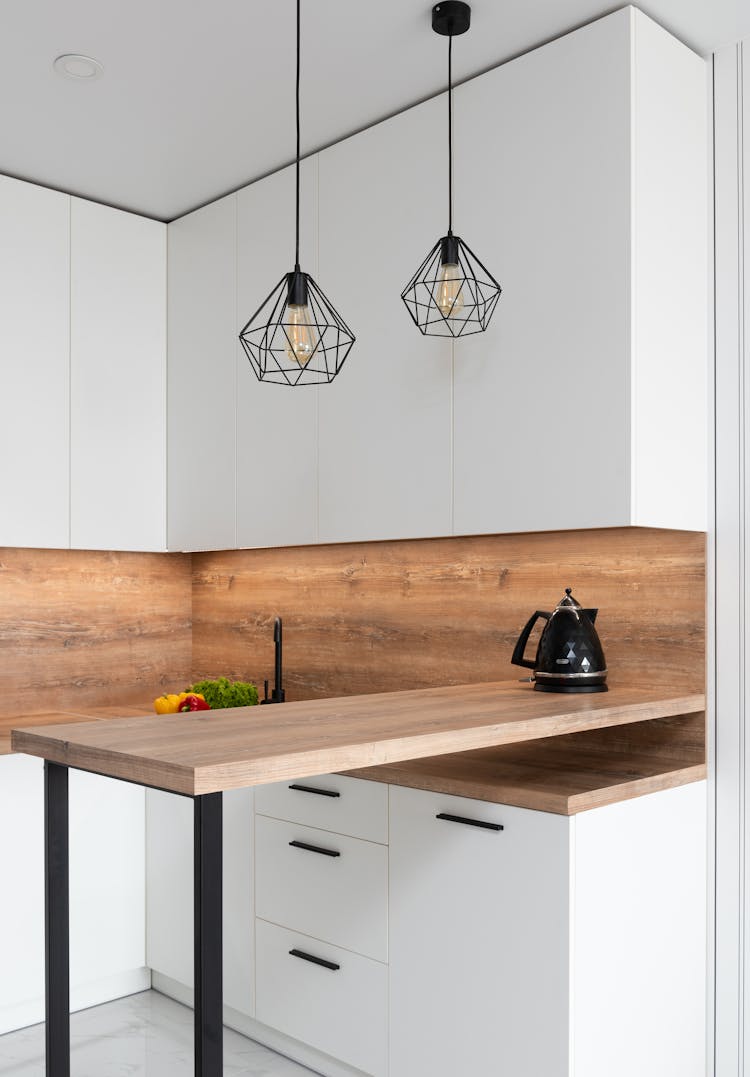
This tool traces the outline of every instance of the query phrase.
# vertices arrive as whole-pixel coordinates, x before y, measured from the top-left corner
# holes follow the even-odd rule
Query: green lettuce
[[[259,703],[257,686],[250,682],[231,682],[226,678],[222,677],[215,680],[203,680],[192,685],[189,691],[202,694],[211,709],[220,709],[253,706]]]

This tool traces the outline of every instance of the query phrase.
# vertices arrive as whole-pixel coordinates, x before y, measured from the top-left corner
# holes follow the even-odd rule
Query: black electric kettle
[[[540,691],[581,693],[607,691],[606,679],[607,671],[603,649],[594,625],[598,609],[583,609],[572,596],[570,588],[566,588],[566,594],[552,613],[537,610],[525,625],[516,644],[511,660],[514,664],[534,670],[535,689]],[[524,651],[534,625],[540,617],[547,621],[539,641],[535,660],[524,659]]]

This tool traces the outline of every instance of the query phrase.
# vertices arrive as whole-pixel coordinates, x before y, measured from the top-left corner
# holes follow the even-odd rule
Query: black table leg
[[[222,793],[212,793],[194,797],[194,901],[195,1073],[196,1077],[223,1077],[222,904]]]
[[[69,898],[69,830],[68,801],[68,768],[45,760],[45,935],[46,1077],[70,1077]]]

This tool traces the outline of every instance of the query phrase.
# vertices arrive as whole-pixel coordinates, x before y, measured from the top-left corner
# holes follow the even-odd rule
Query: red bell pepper
[[[198,696],[192,694],[185,697],[180,704],[179,708],[180,712],[196,712],[210,709],[209,704]]]

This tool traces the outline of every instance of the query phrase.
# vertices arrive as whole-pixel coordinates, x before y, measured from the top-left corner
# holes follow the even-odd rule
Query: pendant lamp
[[[453,147],[452,114],[453,110],[452,51],[453,38],[466,32],[470,25],[471,10],[469,5],[459,0],[442,0],[432,8],[432,28],[438,34],[448,38],[448,231],[432,248],[401,294],[402,298],[417,327],[425,335],[463,337],[486,330],[502,291],[501,287],[464,241],[453,233]]]
[[[301,4],[297,0],[296,9],[297,26],[296,49],[296,229],[295,264],[292,272],[285,274],[241,331],[240,340],[258,380],[285,385],[321,384],[331,382],[339,372],[355,340],[353,334],[335,308],[310,275],[302,271],[300,265],[300,112]]]

